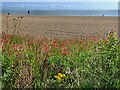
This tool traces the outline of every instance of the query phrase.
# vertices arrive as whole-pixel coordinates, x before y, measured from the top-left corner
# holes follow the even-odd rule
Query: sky
[[[3,2],[116,2],[120,1],[120,0],[0,0]]]
[[[4,3],[2,0],[2,7],[3,11],[5,9],[11,9],[9,10],[13,9],[22,10],[20,9],[24,10],[23,9],[40,10],[118,10],[118,1],[120,0],[64,0],[65,1],[67,2],[63,2],[63,0],[60,0],[59,1],[61,2],[58,2],[58,0],[40,0],[34,0],[34,2],[32,2],[33,0],[28,2],[28,0],[4,0]]]

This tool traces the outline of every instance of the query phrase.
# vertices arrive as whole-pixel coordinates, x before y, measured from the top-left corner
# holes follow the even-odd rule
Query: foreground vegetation
[[[119,68],[120,62],[120,44],[118,44],[118,41],[117,36],[115,32],[111,31],[108,35],[104,36],[92,36],[77,38],[67,38],[63,39],[57,38],[51,39],[44,37],[40,38],[42,37],[35,38],[28,35],[14,35],[6,34],[4,31],[2,34],[2,41],[1,39],[2,45],[2,87],[5,88],[32,88],[65,88],[120,88],[120,80],[119,76],[120,72]]]
[[[111,30],[108,34],[104,35],[89,36],[81,35],[80,37],[72,38],[55,38],[41,37],[38,35],[39,37],[30,36],[30,35],[19,34],[19,28],[16,29],[16,27],[20,26],[20,18],[16,19],[12,19],[18,22],[17,26],[15,25],[14,33],[9,35],[8,30],[8,26],[6,23],[7,28],[6,32],[2,32],[1,47],[0,52],[2,52],[2,55],[0,57],[2,61],[2,88],[120,88],[120,80],[119,76],[120,72],[119,68],[120,62],[120,44],[118,43],[118,39],[115,31]]]

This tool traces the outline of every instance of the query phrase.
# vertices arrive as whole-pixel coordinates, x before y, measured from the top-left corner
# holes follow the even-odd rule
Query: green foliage
[[[120,62],[120,45],[118,41],[117,37],[114,32],[111,32],[108,36],[108,40],[101,40],[102,38],[95,40],[92,41],[88,39],[81,43],[81,39],[79,40],[72,39],[68,41],[66,40],[58,40],[58,41],[46,39],[47,40],[42,39],[38,42],[31,42],[24,36],[14,35],[8,38],[2,38],[5,40],[1,43],[3,43],[2,56],[2,88],[14,88],[18,87],[18,88],[22,87],[23,88],[27,87],[40,88],[93,88],[120,88],[120,80],[119,76],[120,72],[119,68]],[[54,78],[56,77],[54,76],[59,76],[60,73],[66,77],[63,80],[61,76],[61,80],[60,82],[59,77]],[[26,84],[22,83],[26,81]]]

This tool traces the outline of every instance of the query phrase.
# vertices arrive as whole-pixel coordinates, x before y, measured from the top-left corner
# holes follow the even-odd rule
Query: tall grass
[[[19,33],[15,34],[9,34],[8,31],[2,33],[2,40],[1,38],[2,46],[2,57],[1,55],[2,61],[2,88],[120,88],[120,80],[119,76],[120,72],[119,68],[120,62],[120,44],[118,43],[118,39],[116,33],[117,32],[111,31],[107,34],[105,36],[99,35],[93,36],[89,36],[78,38],[66,38],[62,39],[60,38],[56,38],[52,39],[44,37],[39,37],[35,38],[28,35],[19,35]],[[16,29],[17,31],[20,29]]]

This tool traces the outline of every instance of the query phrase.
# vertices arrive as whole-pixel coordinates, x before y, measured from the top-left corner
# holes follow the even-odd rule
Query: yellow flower
[[[57,75],[61,78],[64,78],[65,76],[65,74],[60,73]]]
[[[65,76],[65,74],[59,73],[58,72],[58,76],[53,76],[59,81],[64,80]]]
[[[58,76],[53,76],[60,81],[63,80]]]
[[[60,77],[58,76],[53,76],[57,79]]]

